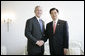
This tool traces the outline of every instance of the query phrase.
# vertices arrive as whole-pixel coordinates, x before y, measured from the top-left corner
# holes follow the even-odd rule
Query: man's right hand
[[[43,40],[39,40],[35,43],[39,46],[41,46],[45,43],[44,42]]]

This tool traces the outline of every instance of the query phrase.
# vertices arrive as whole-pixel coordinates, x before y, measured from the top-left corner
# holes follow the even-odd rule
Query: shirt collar
[[[36,15],[36,17],[38,21],[39,22],[40,17],[39,19]]]
[[[55,21],[57,23],[58,22],[58,18],[54,21],[53,20],[53,24]]]

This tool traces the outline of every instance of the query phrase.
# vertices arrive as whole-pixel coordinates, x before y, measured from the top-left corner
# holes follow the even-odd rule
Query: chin
[[[40,17],[39,15],[38,17]]]

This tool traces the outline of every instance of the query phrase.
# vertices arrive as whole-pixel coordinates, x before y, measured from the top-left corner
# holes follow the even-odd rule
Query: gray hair
[[[34,12],[35,12],[38,7],[42,7],[40,6],[36,6]]]

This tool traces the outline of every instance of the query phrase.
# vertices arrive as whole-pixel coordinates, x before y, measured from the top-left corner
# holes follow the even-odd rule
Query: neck
[[[52,21],[54,21],[58,20],[58,18],[57,18]]]
[[[37,20],[41,19],[39,18],[41,17],[37,17],[36,15]]]
[[[40,16],[35,16],[38,18],[40,18]]]
[[[57,21],[55,20],[57,19],[53,20],[53,21]]]

